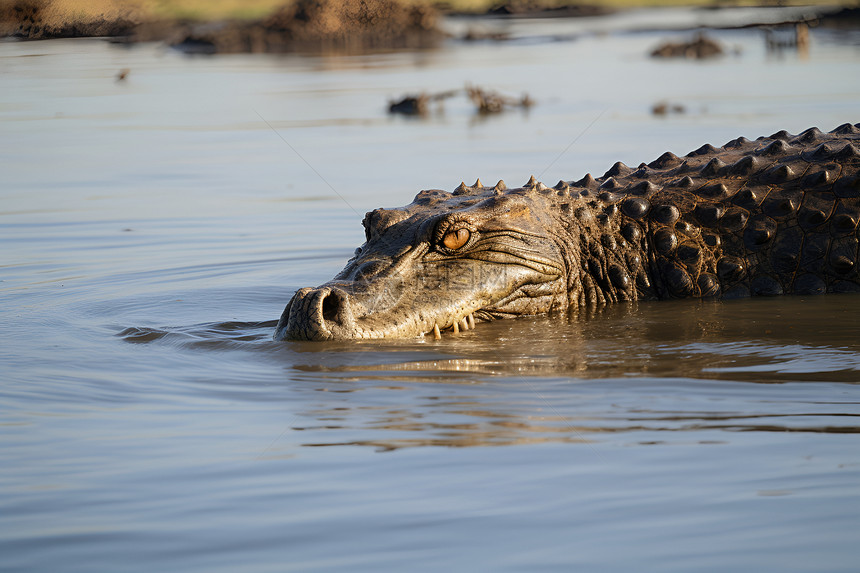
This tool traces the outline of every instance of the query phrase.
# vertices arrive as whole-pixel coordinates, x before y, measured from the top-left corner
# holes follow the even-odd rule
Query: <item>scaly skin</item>
[[[494,187],[460,185],[453,194],[438,190],[421,191],[406,208],[373,210],[364,220],[367,239],[340,274],[321,287],[300,289],[283,311],[274,339],[320,340],[420,336],[450,329],[456,332],[482,320],[565,311],[571,308],[622,301],[694,297],[734,298],[752,296],[860,291],[858,248],[860,209],[860,125],[845,124],[826,134],[813,127],[794,137],[783,131],[755,141],[738,138],[717,149],[708,144],[680,158],[668,152],[651,163],[634,169],[617,162],[603,177],[560,183],[551,189],[531,178],[524,187],[508,190],[502,181]]]

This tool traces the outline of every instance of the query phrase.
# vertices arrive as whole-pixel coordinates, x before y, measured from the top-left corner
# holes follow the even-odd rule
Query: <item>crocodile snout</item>
[[[277,340],[299,339],[304,340],[323,340],[349,338],[349,334],[355,330],[355,323],[351,310],[350,295],[339,288],[320,287],[318,288],[303,288],[298,291],[287,305],[279,320],[274,337]]]

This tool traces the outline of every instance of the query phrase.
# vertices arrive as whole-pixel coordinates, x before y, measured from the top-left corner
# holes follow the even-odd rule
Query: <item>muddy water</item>
[[[361,215],[371,207],[404,205],[422,187],[454,188],[461,180],[524,182],[532,172],[548,182],[602,172],[618,159],[631,164],[733,138],[860,121],[860,35],[814,29],[809,54],[768,52],[758,30],[720,32],[715,35],[738,53],[708,63],[652,61],[644,54],[674,32],[623,33],[634,14],[611,20],[517,23],[509,43],[451,43],[434,52],[352,56],[235,56],[198,59],[148,45],[126,50],[95,40],[0,44],[0,262],[0,460],[0,569],[12,571],[425,571],[645,570],[685,571],[855,571],[860,500],[860,391],[860,299],[852,295],[770,300],[622,305],[578,316],[501,321],[445,339],[323,344],[271,342],[273,323],[296,288],[325,282],[362,242]],[[454,98],[424,120],[386,117],[386,101],[410,91],[459,89],[466,81],[516,94],[527,91],[539,102],[530,112],[475,118],[466,100]],[[684,105],[687,113],[654,118],[649,108],[660,99]],[[662,22],[701,15],[668,10]]]

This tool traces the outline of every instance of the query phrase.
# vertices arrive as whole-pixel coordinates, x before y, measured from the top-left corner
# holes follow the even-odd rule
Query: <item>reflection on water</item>
[[[619,159],[630,165],[738,137],[856,122],[860,56],[857,31],[811,30],[808,60],[789,51],[771,57],[758,30],[721,30],[713,34],[741,54],[709,63],[653,61],[647,55],[665,32],[626,33],[625,22],[660,25],[705,18],[696,11],[666,10],[596,20],[510,22],[514,42],[449,43],[438,51],[345,57],[263,56],[188,57],[150,45],[118,50],[98,40],[0,43],[0,298],[0,568],[16,571],[537,571],[854,571],[860,468],[856,438],[860,408],[860,299],[853,295],[718,302],[689,301],[616,305],[570,315],[493,322],[444,339],[278,344],[271,339],[276,319],[296,289],[330,280],[362,240],[361,215],[372,208],[407,204],[420,188],[451,188],[475,178],[524,182],[532,172],[549,182],[603,172]],[[475,122],[468,102],[452,102],[423,122],[388,118],[384,106],[402,93],[460,88],[468,82],[515,95],[527,90],[538,102],[527,115],[512,112]],[[661,100],[683,104],[689,112],[656,118],[649,110]]]
[[[857,295],[730,301],[676,301],[621,304],[553,317],[538,317],[479,324],[479,328],[436,341],[429,337],[417,340],[271,343],[274,321],[205,324],[167,329],[127,328],[118,334],[127,342],[165,344],[195,352],[255,352],[286,367],[290,380],[307,391],[326,393],[325,403],[295,412],[299,422],[290,429],[312,435],[302,446],[366,445],[385,450],[418,446],[477,446],[590,441],[605,433],[735,431],[858,433],[859,401],[805,401],[815,387],[797,386],[798,401],[761,399],[768,393],[739,386],[737,382],[772,384],[802,382],[856,384],[860,379],[860,308]],[[711,388],[718,379],[731,382],[723,391],[734,398],[717,408],[696,406],[687,386]],[[655,388],[637,381],[642,378],[663,381]],[[608,400],[604,392],[623,394],[623,401]],[[583,386],[585,380],[604,383]]]
[[[858,296],[848,295],[722,301],[698,300],[622,303],[595,309],[574,309],[565,316],[544,316],[480,323],[478,328],[436,341],[429,336],[407,340],[304,342],[270,343],[275,321],[216,323],[166,329],[129,327],[118,334],[129,342],[139,343],[160,340],[192,349],[226,350],[232,348],[271,353],[283,347],[296,371],[343,379],[341,374],[360,373],[360,379],[435,381],[471,383],[473,376],[559,376],[601,378],[643,375],[720,379],[722,373],[731,375],[725,379],[764,383],[791,381],[793,375],[816,374],[816,380],[857,383],[860,369],[860,335]]]

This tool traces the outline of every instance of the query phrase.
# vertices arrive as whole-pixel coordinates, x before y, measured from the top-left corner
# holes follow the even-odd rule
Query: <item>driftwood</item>
[[[413,94],[407,95],[400,99],[389,103],[388,113],[417,116],[425,116],[430,112],[430,103],[454,97],[461,94],[466,94],[475,105],[477,114],[494,114],[513,108],[529,108],[535,103],[527,93],[520,98],[509,97],[493,91],[473,86],[467,85],[463,90],[449,90],[442,92]]]

